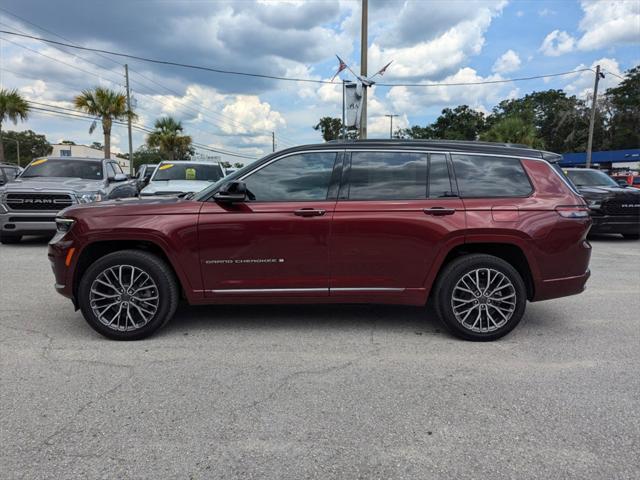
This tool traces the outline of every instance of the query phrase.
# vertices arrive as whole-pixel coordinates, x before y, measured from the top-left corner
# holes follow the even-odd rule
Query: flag
[[[331,83],[339,73],[349,67],[347,65],[339,56],[336,55],[336,56],[339,61],[339,66],[337,71],[333,77],[332,76]]]
[[[394,60],[392,60],[376,73],[374,76],[377,75],[383,76],[386,71],[386,70],[393,61]]]

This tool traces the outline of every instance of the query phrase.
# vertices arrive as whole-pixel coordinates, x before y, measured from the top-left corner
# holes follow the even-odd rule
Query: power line
[[[46,104],[41,102],[34,102],[30,101],[30,102],[40,106],[31,106],[33,110],[54,114],[71,118],[76,118],[95,122],[96,118],[79,112],[76,112],[69,108]],[[192,142],[193,146],[206,150],[230,156],[255,160],[257,157],[221,149],[217,149],[198,142]],[[132,124],[132,128],[146,133],[150,133],[154,130],[147,126],[139,124]],[[115,120],[112,122],[119,125],[126,126],[128,123]]]
[[[127,58],[144,62],[206,71],[223,74],[287,81],[302,82],[324,84],[337,84],[327,80],[295,78],[296,77],[286,77],[263,74],[235,71],[177,62],[155,59],[101,49],[80,46],[35,36],[0,29],[0,33],[18,36],[52,44],[88,51]],[[434,83],[377,83],[378,86],[395,87],[433,87],[456,86],[466,86],[503,83],[524,81],[569,75],[586,71],[593,71],[589,68],[585,68],[570,71],[526,77],[476,82]]]
[[[440,83],[433,83],[429,84],[421,83],[392,84],[388,83],[376,83],[375,85],[380,86],[395,87],[399,86],[406,87],[430,87],[453,86],[468,86],[490,84],[508,83],[511,82],[524,81],[554,77],[563,76],[588,71],[593,71],[592,69],[588,68],[581,69],[557,73],[525,77],[495,80],[490,80],[479,82]]]
[[[189,106],[186,101],[181,98],[181,94],[131,68],[130,71],[135,73],[140,77],[168,91],[179,98],[175,99],[185,108],[200,115],[204,113]],[[16,14],[11,12],[4,8],[0,7],[0,10],[34,27],[51,34],[70,43],[70,49],[80,46],[69,39]],[[78,67],[53,58],[15,42],[5,39],[7,41],[15,45],[26,49],[79,70],[96,76],[99,78],[105,78],[95,73],[89,72]],[[253,126],[212,110],[201,107],[202,109],[220,117],[235,125],[247,127],[253,131]],[[71,55],[110,73],[115,73],[104,66],[54,45],[55,48],[64,53]],[[107,60],[120,67],[123,65],[109,57],[100,53],[96,52],[98,56]],[[164,94],[132,78],[131,81],[140,85],[160,95]],[[30,35],[12,25],[0,22],[0,24],[13,29],[26,36]],[[167,107],[167,103],[160,100],[151,95],[145,95],[153,100]],[[288,141],[280,143],[295,144],[298,143],[281,135],[278,136]],[[208,122],[220,129],[220,126],[214,119]],[[120,83],[110,80],[113,84],[123,87],[125,86]],[[263,132],[269,133],[270,129]]]

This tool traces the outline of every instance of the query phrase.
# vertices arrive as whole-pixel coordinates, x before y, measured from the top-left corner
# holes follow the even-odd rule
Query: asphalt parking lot
[[[584,295],[529,305],[524,321],[512,334],[498,342],[478,344],[456,340],[443,331],[431,312],[415,308],[369,306],[277,307],[182,307],[173,322],[149,340],[129,343],[107,341],[90,329],[68,301],[55,293],[44,240],[32,240],[17,246],[0,246],[0,436],[0,477],[7,478],[268,478],[285,479],[550,478],[631,479],[640,477],[640,243],[611,236],[593,239],[592,278]]]

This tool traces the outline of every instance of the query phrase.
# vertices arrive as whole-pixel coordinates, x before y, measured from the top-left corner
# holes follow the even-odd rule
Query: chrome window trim
[[[259,171],[269,165],[275,162],[290,156],[308,153],[319,153],[323,152],[336,153],[341,153],[345,151],[344,147],[343,149],[316,149],[300,151],[290,152],[286,154],[282,155],[270,160],[259,166],[255,169],[249,172],[245,175],[239,178],[238,180],[243,180],[248,177]]]

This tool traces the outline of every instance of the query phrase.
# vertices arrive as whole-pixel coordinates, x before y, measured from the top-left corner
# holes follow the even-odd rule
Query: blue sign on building
[[[619,150],[592,152],[592,157],[591,164],[597,164],[622,163],[636,163],[640,162],[640,149],[629,149],[625,150]],[[582,166],[586,166],[586,152],[582,152],[580,153],[568,153],[562,154],[563,158],[560,164],[563,167]]]

